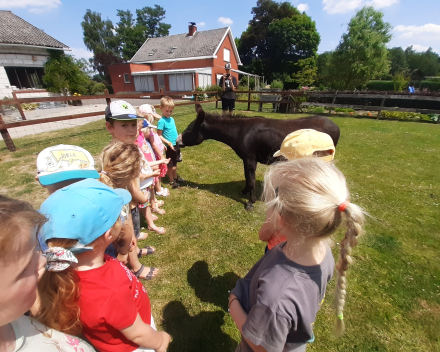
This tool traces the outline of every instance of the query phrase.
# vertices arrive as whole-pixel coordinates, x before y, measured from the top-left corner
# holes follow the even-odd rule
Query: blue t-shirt
[[[163,132],[162,133],[163,137],[169,141],[174,145],[176,145],[176,140],[178,136],[178,135],[174,119],[172,117],[166,118],[168,117],[163,117],[158,121],[157,128],[158,130],[162,130]]]

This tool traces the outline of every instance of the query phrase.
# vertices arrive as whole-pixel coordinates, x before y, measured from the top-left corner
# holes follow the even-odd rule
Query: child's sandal
[[[166,232],[165,228],[161,227],[158,227],[154,225],[155,226],[150,227],[149,225],[148,227],[149,231],[153,231],[159,234],[161,234],[161,235],[166,233]]]
[[[164,205],[164,201],[162,200],[156,200],[155,203],[156,203],[156,207],[160,207]]]
[[[141,265],[140,269],[137,271],[132,273],[134,274],[136,278],[146,280],[150,280],[156,276],[157,274],[158,273],[154,274],[154,271],[157,270],[155,267],[151,267],[148,269],[150,269],[148,273],[145,277],[141,277],[142,272],[144,271],[145,267],[144,265]]]
[[[154,213],[156,213],[160,215],[164,215],[165,214],[165,210],[164,209],[160,209],[156,207],[157,208],[151,208],[151,212]]]
[[[148,237],[148,233],[142,232],[140,232],[140,234],[138,238],[136,239],[139,240],[143,240],[147,238]]]
[[[140,249],[138,254],[138,258],[140,258],[144,256],[151,255],[155,253],[155,248],[147,245],[145,247],[141,248]],[[147,249],[147,253],[143,252],[143,249]]]

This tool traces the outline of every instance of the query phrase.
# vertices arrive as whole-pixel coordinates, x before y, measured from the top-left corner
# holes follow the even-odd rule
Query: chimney
[[[193,36],[197,30],[196,23],[194,22],[190,22],[188,36]]]

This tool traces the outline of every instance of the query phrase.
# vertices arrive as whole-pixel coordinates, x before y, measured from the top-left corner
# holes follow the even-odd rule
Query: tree
[[[111,20],[108,19],[103,21],[100,13],[94,12],[89,9],[87,9],[82,22],[81,25],[83,29],[83,39],[84,43],[89,50],[93,52],[108,52],[110,51],[116,54],[118,51],[118,46],[119,42],[117,37],[114,34],[114,26]]]
[[[141,9],[136,10],[137,16],[137,25],[146,27],[144,34],[145,41],[148,38],[157,37],[168,36],[171,26],[170,24],[162,23],[162,20],[165,19],[165,14],[166,12],[163,7],[154,4],[154,8],[148,6]]]
[[[317,62],[317,79],[319,84],[322,85],[328,86],[332,86],[331,80],[332,82],[331,69],[333,51],[328,51],[318,55]]]
[[[297,62],[296,66],[298,67],[298,71],[292,75],[293,81],[299,84],[300,87],[307,86],[312,86],[317,79],[317,72],[318,68],[316,64],[317,59],[317,55],[306,59],[302,59]]]
[[[408,64],[406,58],[405,51],[400,47],[395,47],[393,48],[388,50],[388,57],[390,68],[389,74],[393,76],[396,74],[403,74],[407,72],[408,70]]]
[[[387,57],[387,51],[386,44],[391,40],[391,36],[390,32],[392,28],[390,24],[383,21],[383,13],[375,10],[371,7],[363,7],[350,21],[348,27],[348,32],[344,33],[338,46],[332,56],[332,62],[330,67],[331,83],[334,88],[343,89],[353,89],[357,87],[365,85],[367,81],[384,74],[388,73],[389,69]]]
[[[422,76],[436,76],[440,71],[440,60],[439,55],[430,48],[425,52],[416,52],[411,45],[405,51],[405,56],[408,63],[409,69],[412,72],[418,70]]]
[[[240,57],[244,65],[244,69],[255,74],[264,75],[270,82],[277,73],[282,77],[289,76],[299,68],[295,65],[298,61],[312,56],[316,53],[320,38],[316,30],[314,22],[305,13],[301,13],[288,2],[278,3],[272,0],[257,0],[257,6],[252,8],[253,19],[250,20],[248,28],[243,32],[239,41],[239,51]]]
[[[117,24],[116,32],[119,40],[119,52],[124,60],[130,60],[148,38],[164,36],[168,36],[171,25],[161,22],[165,17],[165,11],[160,5],[155,5],[154,8],[150,7],[145,7],[137,11],[136,9],[137,17],[134,21],[133,14],[129,11],[118,10],[117,14],[120,20]]]
[[[50,50],[50,56],[48,60],[45,64],[45,73],[43,80],[47,90],[50,92],[60,93],[64,95],[71,93],[87,94],[87,87],[90,80],[88,76],[81,68],[84,64],[82,62],[69,55],[65,55],[61,51]]]

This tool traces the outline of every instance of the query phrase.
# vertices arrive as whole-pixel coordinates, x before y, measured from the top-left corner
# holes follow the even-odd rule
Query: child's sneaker
[[[173,182],[169,184],[171,185],[173,189],[177,189],[180,188],[180,184],[176,181]]]
[[[161,191],[157,192],[156,191],[156,195],[161,196],[165,196],[163,197],[169,196],[169,190],[166,188],[162,187]]]
[[[177,176],[176,180],[178,183],[182,183],[187,182],[185,180],[178,175]]]

